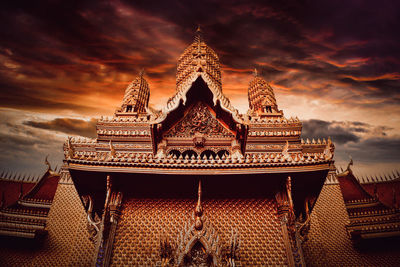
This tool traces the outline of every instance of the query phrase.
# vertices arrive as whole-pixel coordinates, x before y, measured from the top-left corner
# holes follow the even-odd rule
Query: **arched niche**
[[[214,159],[215,158],[217,154],[213,151],[211,150],[206,150],[202,152],[200,156],[203,160],[204,156],[208,157],[207,158],[207,159],[210,158],[211,155]]]
[[[170,151],[169,151],[168,155],[175,156],[177,158],[179,158],[181,156],[181,152],[178,150],[174,149]]]
[[[230,155],[229,151],[225,150],[219,150],[217,153],[217,155],[220,157],[218,158],[222,158],[225,154],[225,158],[226,157]]]
[[[189,159],[192,158],[193,155],[196,159],[198,155],[195,151],[191,150],[187,150],[183,152],[182,155],[183,158],[186,158],[187,155],[189,158]]]
[[[213,259],[212,255],[208,253],[206,249],[200,240],[196,241],[190,250],[185,256],[183,261],[183,265],[186,266],[195,267],[204,267],[213,266]]]

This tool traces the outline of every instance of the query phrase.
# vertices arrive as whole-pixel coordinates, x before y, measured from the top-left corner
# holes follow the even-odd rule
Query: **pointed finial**
[[[354,165],[353,164],[353,160],[351,156],[352,155],[349,155],[350,159],[350,160],[347,167],[346,171],[350,171],[351,172],[350,166]]]
[[[50,164],[48,160],[48,156],[50,155],[46,155],[45,159],[45,163],[48,167],[47,171],[48,171],[52,170]]]
[[[142,68],[139,73],[139,75],[142,79],[145,74],[145,70],[146,69]]]
[[[203,33],[199,24],[195,33],[195,42],[198,42],[199,43],[203,41]]]
[[[258,73],[257,68],[254,68],[254,72],[253,73],[254,77],[258,77]]]
[[[195,217],[196,215],[195,222],[195,229],[197,230],[201,230],[203,226],[203,223],[201,217],[203,213],[203,210],[201,204],[202,189],[201,186],[201,180],[199,180],[198,189],[198,198],[197,205],[195,209]]]

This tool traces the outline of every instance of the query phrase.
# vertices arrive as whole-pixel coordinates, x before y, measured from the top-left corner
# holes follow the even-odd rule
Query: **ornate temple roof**
[[[222,93],[222,85],[220,65],[219,59],[216,53],[206,44],[199,26],[196,32],[194,42],[186,48],[178,60],[176,78],[176,94],[170,98],[165,107],[163,108],[161,117],[156,121],[158,122],[162,121],[168,113],[178,108],[181,101],[185,104],[187,97],[187,92],[195,81],[200,77],[204,80],[213,95],[213,102],[215,106],[218,102],[223,109],[232,114],[233,118],[238,122],[243,122],[242,118],[239,114],[238,110],[233,107],[228,98]]]
[[[249,92],[249,104],[252,109],[250,116],[239,114],[222,92],[221,70],[218,56],[205,42],[199,28],[193,42],[185,50],[177,62],[176,93],[159,113],[145,112],[149,95],[149,87],[143,76],[143,72],[127,87],[122,103],[122,108],[111,118],[101,118],[97,124],[97,139],[69,138],[64,146],[65,155],[69,168],[83,170],[104,170],[116,172],[158,172],[179,173],[191,168],[198,173],[246,173],[251,169],[260,173],[289,172],[329,169],[333,161],[334,146],[330,139],[304,141],[300,139],[302,125],[298,118],[286,119],[278,108],[273,90],[263,78],[257,74],[250,83]]]
[[[372,182],[361,184],[355,176],[350,168],[351,162],[345,171],[341,173],[337,176],[350,222],[346,227],[348,232],[352,239],[356,244],[365,239],[391,237],[399,235],[400,231],[400,211],[399,207],[400,201],[399,197],[400,185],[400,177],[398,173],[388,181],[381,180],[379,182],[376,180]]]
[[[27,238],[34,238],[42,236],[47,232],[45,230],[47,218],[57,187],[60,178],[58,173],[53,172],[50,166],[37,182],[25,181],[30,179],[10,180],[10,177],[0,177],[0,192],[2,198],[0,208],[0,236],[13,236]]]
[[[298,118],[286,119],[278,108],[273,90],[261,77],[257,76],[250,82],[249,99],[252,110],[248,115],[240,114],[223,94],[219,59],[215,52],[206,44],[199,29],[193,43],[189,45],[178,60],[175,93],[160,112],[149,111],[135,114],[129,110],[129,104],[147,103],[148,86],[142,75],[127,88],[121,109],[111,118],[102,118],[96,123],[97,139],[68,138],[64,146],[65,162],[87,212],[88,223],[96,248],[98,264],[113,262],[117,264],[152,265],[169,263],[173,253],[177,266],[185,261],[185,257],[204,252],[216,262],[222,259],[252,265],[294,265],[304,262],[299,247],[308,229],[310,214],[327,174],[333,167],[334,146],[331,139],[301,140],[302,124]],[[210,187],[206,200],[196,207],[194,222],[181,216],[191,202],[186,196],[193,178],[201,176]],[[223,255],[215,236],[219,236],[222,246],[236,246],[239,235],[243,237],[244,246],[239,262],[235,248]],[[139,257],[128,259],[123,246],[131,246]],[[168,240],[154,238],[154,233],[160,234],[160,226]],[[158,256],[152,252],[159,241],[162,249]],[[235,225],[239,227],[237,235],[228,237]],[[221,203],[221,189],[230,200]],[[224,217],[229,206],[233,207],[228,217]],[[260,240],[261,247],[254,245],[254,239]],[[148,241],[134,243],[131,238]],[[202,217],[203,207],[208,219]],[[165,196],[172,197],[174,205]],[[247,198],[257,196],[253,202]],[[173,214],[173,218],[166,220],[169,214]],[[253,214],[246,217],[246,210]],[[136,232],[130,232],[133,224]],[[292,195],[292,190],[301,193]],[[115,247],[110,246],[115,238]],[[295,231],[301,231],[296,238]],[[142,258],[147,256],[149,263]]]
[[[150,266],[204,266],[200,264],[218,266],[365,266],[400,266],[400,255],[397,249],[380,251],[372,244],[369,254],[359,250],[351,241],[399,235],[400,231],[399,207],[400,179],[398,174],[388,179],[358,179],[349,167],[339,175],[333,163],[334,145],[330,139],[301,139],[302,124],[298,118],[285,118],[278,108],[272,87],[258,75],[250,82],[249,95],[250,112],[246,115],[239,114],[222,93],[221,73],[218,57],[205,43],[199,30],[194,41],[184,52],[178,62],[177,91],[161,112],[147,110],[149,87],[142,73],[127,87],[121,107],[111,118],[101,118],[96,125],[97,139],[68,138],[64,146],[65,164],[59,176],[49,168],[39,179],[23,178],[18,181],[0,180],[2,203],[0,210],[0,238],[7,236],[24,237],[23,241],[48,233],[43,245],[26,250],[4,246],[0,251],[0,265],[67,266],[118,266],[123,265]]]

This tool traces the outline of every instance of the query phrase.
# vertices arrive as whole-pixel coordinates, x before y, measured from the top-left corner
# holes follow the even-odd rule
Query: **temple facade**
[[[176,91],[161,111],[149,110],[150,88],[142,71],[126,89],[122,103],[112,117],[101,117],[96,125],[97,139],[68,138],[64,145],[64,165],[60,172],[53,171],[50,166],[44,176],[28,185],[24,179],[11,179],[6,174],[2,182],[12,184],[14,194],[1,204],[0,236],[17,244],[22,243],[38,244],[35,248],[23,249],[3,244],[0,264],[8,265],[115,266],[322,266],[400,265],[399,250],[389,252],[373,251],[364,255],[363,248],[371,246],[368,240],[387,240],[396,236],[400,227],[398,191],[394,191],[392,201],[386,196],[387,183],[399,184],[398,174],[385,180],[376,180],[374,185],[362,185],[352,172],[350,166],[339,174],[334,165],[334,145],[330,139],[301,140],[302,122],[297,118],[286,118],[278,106],[273,89],[256,71],[250,81],[248,90],[249,110],[246,114],[239,113],[224,94],[218,55],[207,45],[199,29],[193,41],[178,59],[176,79]],[[24,211],[26,204],[36,212],[35,208],[47,208],[40,220]],[[11,194],[7,188],[2,195]]]

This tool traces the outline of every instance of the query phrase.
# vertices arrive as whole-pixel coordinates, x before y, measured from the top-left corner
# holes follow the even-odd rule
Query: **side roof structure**
[[[47,233],[46,228],[46,222],[58,184],[60,178],[59,174],[52,170],[46,159],[49,168],[46,171],[37,182],[29,181],[30,179],[11,180],[6,176],[0,178],[0,192],[2,197],[0,207],[0,236],[10,236],[34,239],[42,237]]]

